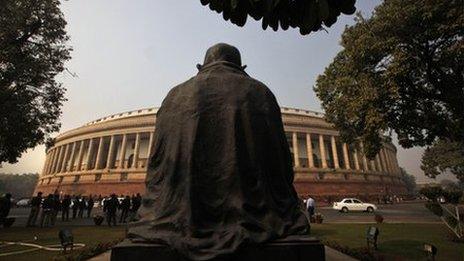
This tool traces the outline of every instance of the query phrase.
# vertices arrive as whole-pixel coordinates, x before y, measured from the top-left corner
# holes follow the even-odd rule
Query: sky
[[[196,74],[196,63],[202,63],[206,49],[216,43],[223,42],[234,45],[241,51],[243,63],[247,65],[247,73],[266,84],[274,93],[281,106],[292,107],[321,111],[320,102],[313,91],[313,86],[318,75],[322,73],[341,49],[339,42],[345,26],[354,24],[354,16],[341,15],[336,23],[326,31],[322,31],[302,37],[296,29],[285,31],[262,30],[260,22],[249,19],[244,27],[238,27],[222,19],[222,15],[216,13],[201,5],[199,0],[181,1],[142,0],[134,1],[121,0],[77,1],[62,1],[62,10],[68,23],[67,30],[71,38],[69,44],[73,47],[72,58],[67,64],[68,70],[78,76],[74,77],[69,73],[60,74],[59,79],[67,89],[66,96],[68,100],[63,107],[61,132],[72,129],[104,116],[129,110],[159,106],[167,93],[171,88]],[[45,157],[45,149],[43,145],[27,151],[16,164],[3,164],[0,171],[4,173],[20,173],[41,172]],[[428,181],[420,169],[420,160],[423,150],[419,148],[405,150],[398,147],[399,164],[416,177],[419,182]],[[369,16],[380,0],[357,0],[356,7],[363,15]]]

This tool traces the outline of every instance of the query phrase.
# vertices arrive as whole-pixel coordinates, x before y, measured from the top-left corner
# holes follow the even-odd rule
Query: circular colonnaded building
[[[62,133],[56,137],[54,146],[47,149],[45,163],[35,192],[90,195],[108,195],[112,193],[130,195],[137,193],[144,193],[148,157],[152,152],[157,108],[148,108],[116,114],[93,121],[81,127]],[[294,185],[299,195],[303,197],[310,195],[317,198],[337,198],[349,196],[356,196],[364,198],[386,195],[405,195],[406,189],[400,178],[400,170],[396,156],[396,147],[391,143],[384,143],[383,147],[373,160],[369,160],[353,146],[341,142],[337,131],[323,119],[322,113],[305,110],[281,107],[281,112],[288,143],[292,154],[295,175]]]

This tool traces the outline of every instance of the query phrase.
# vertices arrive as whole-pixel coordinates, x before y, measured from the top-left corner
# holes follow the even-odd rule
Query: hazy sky
[[[206,49],[215,43],[224,42],[234,45],[241,50],[243,63],[248,65],[247,72],[269,86],[282,106],[294,107],[321,111],[320,104],[312,89],[316,78],[332,60],[340,49],[339,40],[345,26],[354,23],[353,16],[341,16],[332,28],[303,37],[295,30],[273,32],[272,30],[262,31],[260,23],[251,19],[241,28],[223,20],[222,16],[201,5],[199,0],[179,1],[144,0],[132,1],[113,0],[85,1],[70,0],[62,2],[62,9],[68,24],[67,29],[71,38],[70,44],[73,48],[72,59],[67,65],[69,70],[79,76],[73,77],[67,72],[59,77],[67,89],[66,96],[69,100],[63,105],[62,131],[66,131],[103,116],[124,111],[147,107],[159,106],[169,89],[194,75],[197,71],[195,65],[202,62]],[[44,146],[39,146],[24,154],[16,165],[4,164],[0,172],[10,173],[41,172],[45,157]],[[400,164],[421,181],[426,180],[419,167],[422,149],[403,150],[399,148],[398,156]],[[368,0],[358,0],[356,6],[365,15],[369,15],[380,1]]]

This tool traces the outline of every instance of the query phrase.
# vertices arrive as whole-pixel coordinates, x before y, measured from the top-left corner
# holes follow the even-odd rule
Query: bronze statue
[[[310,226],[304,211],[300,208],[298,198],[293,186],[293,173],[291,156],[284,131],[280,109],[272,92],[262,83],[248,76],[244,69],[238,49],[226,44],[218,44],[209,48],[196,76],[172,89],[163,102],[157,114],[154,150],[150,160],[146,179],[147,193],[140,211],[142,218],[129,229],[128,236],[132,242],[156,243],[166,245],[190,259],[205,260],[232,253],[244,245],[263,243],[293,235],[308,235]]]

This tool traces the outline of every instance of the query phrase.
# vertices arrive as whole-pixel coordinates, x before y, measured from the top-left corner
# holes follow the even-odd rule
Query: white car
[[[24,198],[20,200],[16,203],[17,208],[18,207],[28,207],[30,202],[30,199],[28,198]]]
[[[354,198],[346,198],[338,202],[334,202],[333,205],[333,209],[336,210],[343,212],[354,211],[363,211],[372,212],[378,208],[373,204],[369,203],[365,203],[358,199]]]

